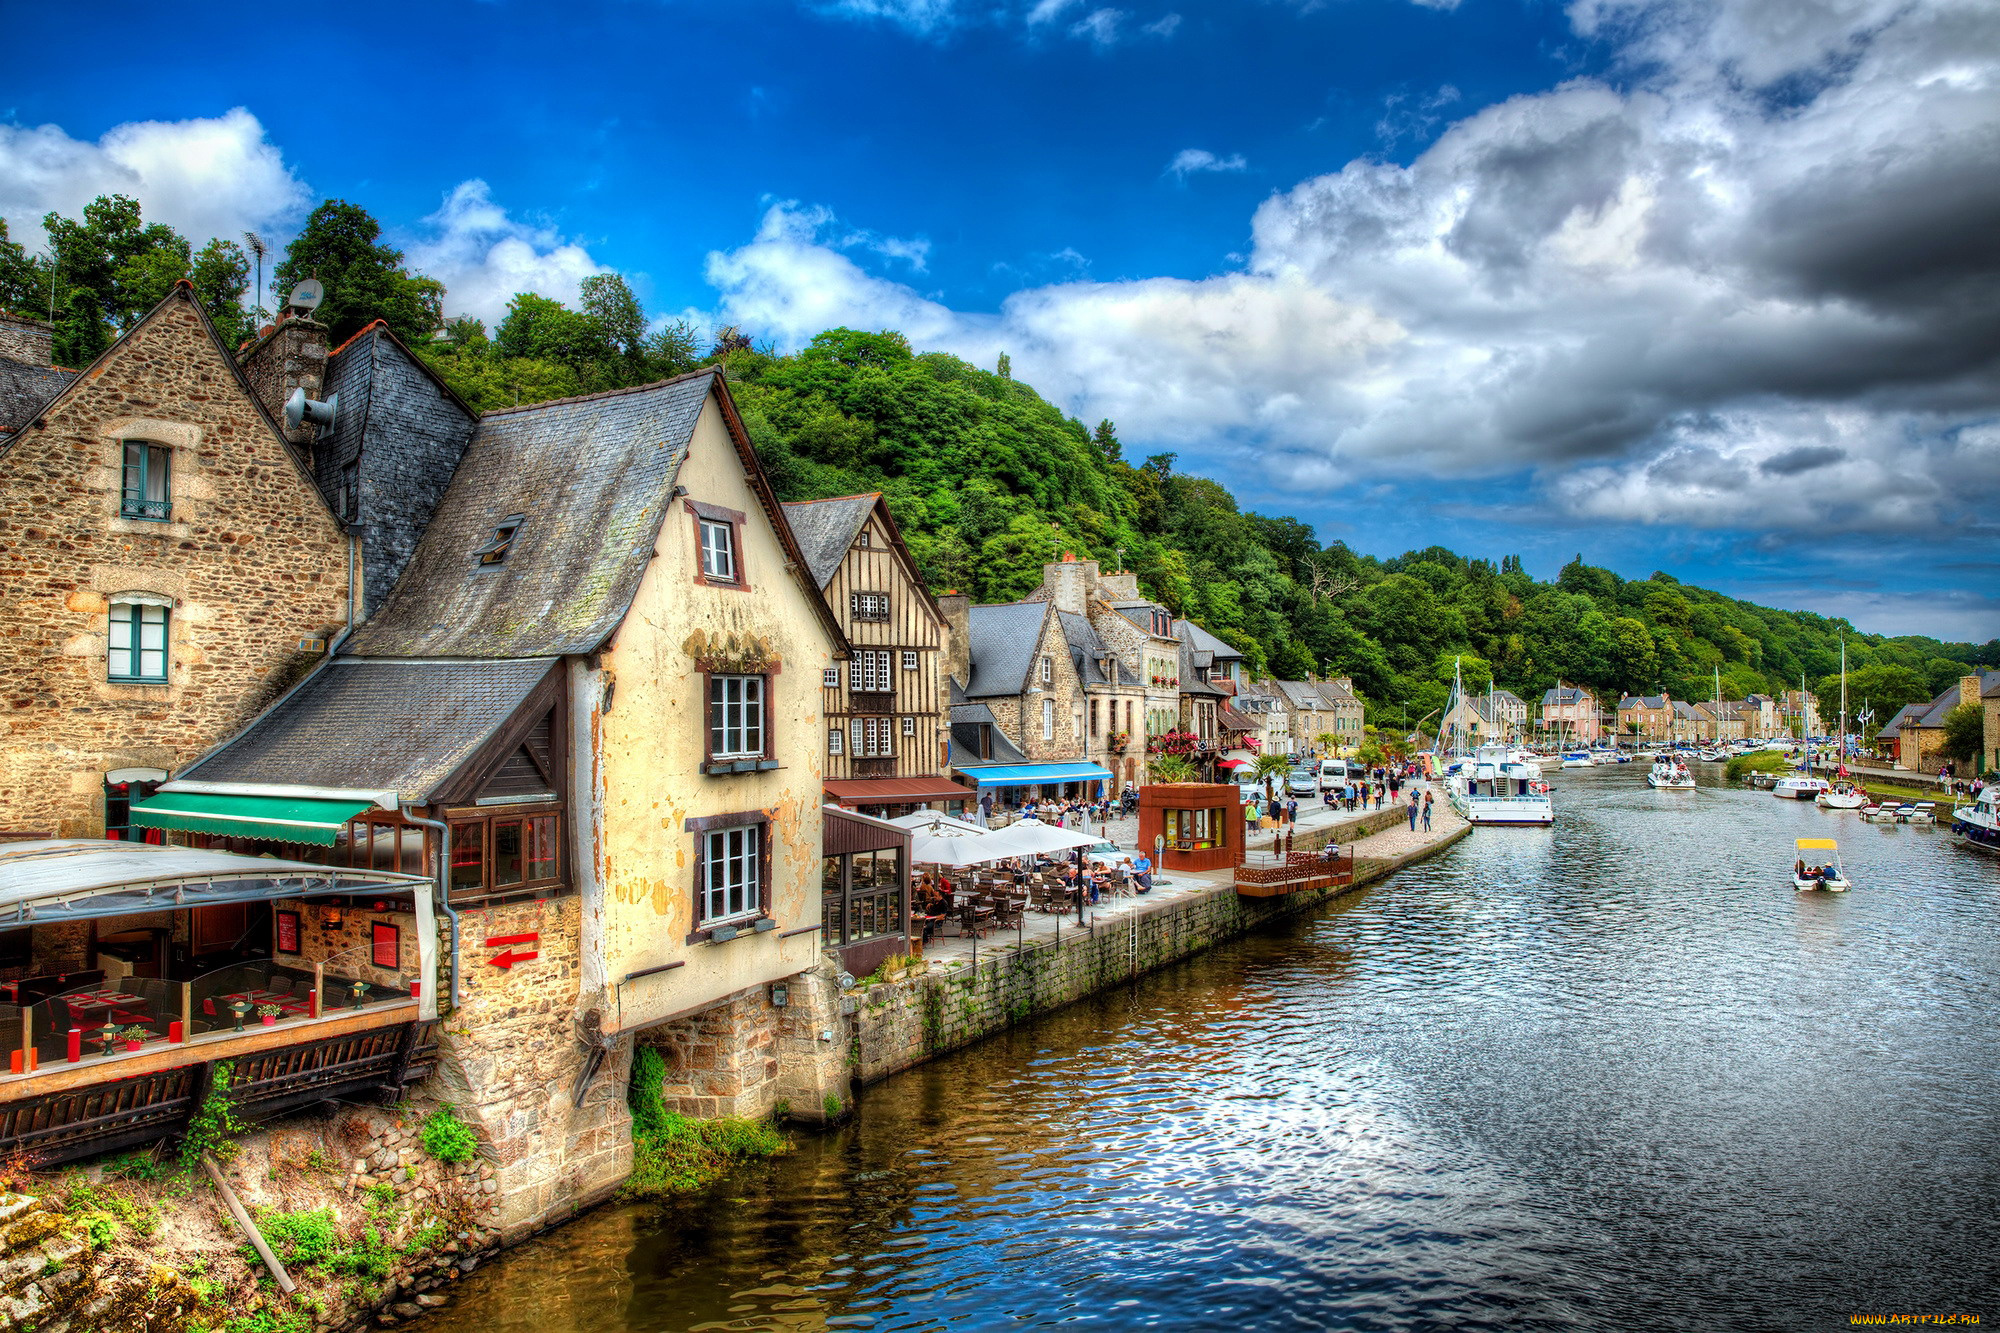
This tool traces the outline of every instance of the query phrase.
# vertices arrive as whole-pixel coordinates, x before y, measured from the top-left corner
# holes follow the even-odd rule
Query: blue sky
[[[12,6],[10,30],[21,50],[62,49],[90,30],[91,57],[19,72],[0,100],[0,214],[30,243],[39,213],[119,188],[191,234],[288,233],[321,196],[364,203],[451,293],[448,309],[494,317],[515,289],[563,296],[600,267],[628,273],[654,313],[735,323],[789,346],[832,322],[892,327],[985,364],[1007,350],[1019,374],[1086,420],[1112,416],[1133,453],[1167,450],[1234,487],[1247,506],[1293,514],[1378,555],[1439,541],[1472,555],[1519,553],[1543,576],[1577,553],[1638,578],[1656,569],[1757,599],[1848,616],[1864,628],[1984,639],[2000,632],[1994,514],[2000,513],[2000,247],[2000,191],[1986,185],[2000,131],[2000,17],[1976,0],[1612,0],[1206,4],[1175,0],[753,0],[738,5],[418,3],[268,8],[251,32],[234,7]]]

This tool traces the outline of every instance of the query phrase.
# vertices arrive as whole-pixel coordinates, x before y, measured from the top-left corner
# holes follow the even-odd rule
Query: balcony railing
[[[157,521],[168,521],[171,514],[171,501],[166,499],[147,499],[143,495],[128,491],[122,494],[121,513],[123,517]]]

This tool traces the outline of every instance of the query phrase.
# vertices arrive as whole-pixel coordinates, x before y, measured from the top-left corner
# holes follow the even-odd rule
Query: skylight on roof
[[[517,532],[524,520],[524,514],[514,514],[506,517],[495,527],[493,537],[486,543],[476,548],[474,552],[481,566],[496,565],[504,562]]]

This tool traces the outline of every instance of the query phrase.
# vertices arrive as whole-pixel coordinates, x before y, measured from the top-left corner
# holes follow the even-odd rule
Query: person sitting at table
[[[1152,886],[1152,864],[1149,858],[1142,850],[1133,863],[1132,877],[1140,894],[1149,893]]]

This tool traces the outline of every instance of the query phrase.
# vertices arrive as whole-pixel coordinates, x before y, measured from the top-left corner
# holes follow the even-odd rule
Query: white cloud
[[[1164,39],[1171,38],[1181,25],[1183,17],[1178,13],[1169,13],[1158,20],[1142,26],[1142,32]]]
[[[1043,25],[1054,21],[1079,4],[1082,0],[1037,0],[1026,16],[1026,23],[1031,27]]]
[[[426,232],[406,249],[409,266],[446,284],[446,312],[452,316],[471,315],[495,326],[515,293],[528,292],[574,304],[582,279],[607,270],[584,247],[549,228],[520,222],[492,200],[488,184],[475,178],[459,184],[446,197],[439,211],[425,220]]]
[[[52,210],[74,218],[96,196],[117,193],[137,199],[147,220],[168,223],[198,245],[212,236],[236,241],[244,230],[284,230],[301,220],[312,198],[251,112],[239,107],[215,118],[127,123],[114,127],[95,142],[75,139],[54,124],[31,128],[0,124],[0,215],[7,219],[13,239],[34,248],[44,244],[41,216]]]
[[[1125,11],[1112,8],[1098,8],[1070,27],[1070,34],[1075,37],[1087,39],[1100,48],[1115,45],[1119,38],[1121,25],[1126,17]]]
[[[921,36],[930,36],[951,29],[964,20],[956,0],[828,0],[821,8],[823,12],[837,16],[889,23]]]
[[[1201,173],[1239,173],[1247,170],[1247,161],[1240,153],[1224,158],[1206,149],[1182,149],[1169,164],[1165,174],[1171,174],[1184,181],[1187,175]]]
[[[2000,451],[1979,442],[2000,411],[2000,27],[1987,0],[1803,0],[1789,7],[1744,0],[1576,0],[1578,31],[1622,43],[1633,72],[1622,88],[1583,79],[1486,107],[1451,124],[1408,165],[1361,159],[1266,199],[1252,219],[1253,246],[1242,266],[1207,279],[1056,283],[1016,293],[995,315],[968,315],[854,267],[816,224],[712,258],[709,270],[732,320],[792,343],[836,322],[905,327],[916,342],[987,363],[1004,348],[1021,374],[1088,420],[1111,415],[1128,438],[1181,446],[1216,467],[1248,455],[1294,493],[1377,477],[1531,475],[1516,502],[1580,520],[1811,531],[1834,514],[1857,531],[1984,531],[2000,508]],[[1246,166],[1197,148],[1176,158],[1171,174]],[[1428,114],[1451,100],[1443,89],[1419,107]]]

